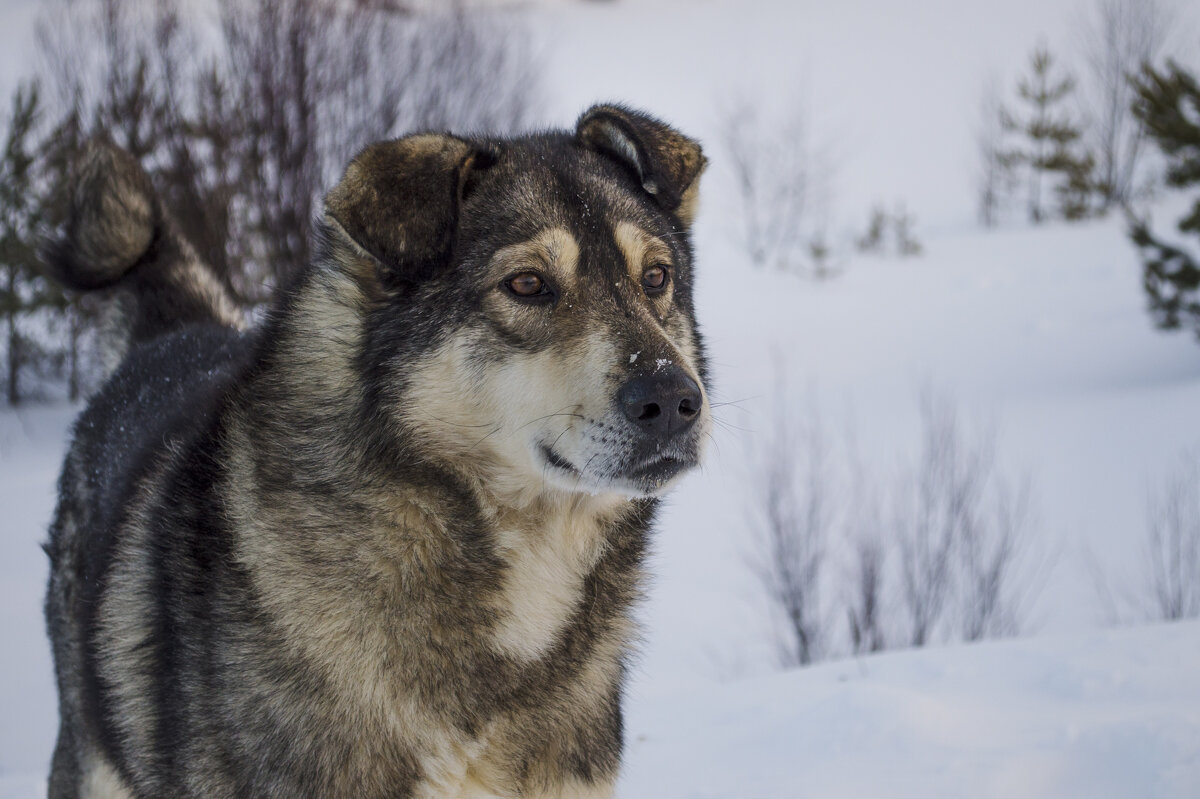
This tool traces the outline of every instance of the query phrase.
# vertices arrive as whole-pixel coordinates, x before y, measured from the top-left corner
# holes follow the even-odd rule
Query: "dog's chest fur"
[[[584,580],[591,573],[607,545],[605,534],[613,516],[606,503],[592,498],[576,501],[544,503],[526,512],[501,514],[495,521],[497,551],[503,563],[501,586],[495,602],[499,616],[492,636],[495,647],[506,656],[525,662],[535,661],[551,649],[581,600]]]
[[[499,795],[561,795],[563,764],[577,760],[602,773],[614,767],[619,749],[619,695],[624,655],[633,632],[628,610],[637,597],[647,508],[624,499],[596,497],[555,498],[515,511],[460,494],[439,496],[427,490],[370,493],[331,509],[318,509],[285,492],[252,490],[256,448],[247,429],[233,430],[228,438],[234,455],[228,481],[229,513],[240,533],[239,557],[255,577],[265,612],[307,664],[338,689],[324,704],[329,725],[343,730],[349,746],[364,748],[345,764],[329,766],[343,774],[338,783],[395,781],[373,770],[389,767],[373,758],[383,739],[410,753],[419,773],[416,795],[444,796]]]

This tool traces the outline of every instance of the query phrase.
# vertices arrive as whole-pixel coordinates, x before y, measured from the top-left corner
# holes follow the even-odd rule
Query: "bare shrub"
[[[312,258],[313,228],[321,197],[354,153],[372,141],[419,129],[509,132],[532,124],[541,98],[537,56],[514,13],[435,3],[419,13],[391,0],[219,0],[199,5],[183,0],[48,0],[39,12],[37,76],[46,101],[47,131],[38,145],[45,186],[44,226],[62,224],[69,176],[86,140],[98,134],[109,136],[141,161],[189,242],[246,305],[256,306]],[[102,324],[101,304],[72,297],[51,332],[62,340],[72,400],[94,388],[97,327]]]
[[[1013,483],[998,469],[994,430],[963,425],[953,402],[928,390],[920,397],[920,449],[895,477],[878,477],[848,459],[852,444],[834,449],[815,409],[798,410],[780,388],[776,389],[770,439],[752,451],[751,496],[756,548],[751,564],[778,623],[775,643],[785,665],[802,665],[847,651],[857,655],[899,646],[920,646],[943,641],[972,641],[1020,633],[1049,561],[1031,542],[1033,490],[1028,478]]]
[[[978,162],[975,178],[978,220],[985,227],[995,227],[1008,207],[1016,187],[1016,165],[1013,154],[1006,146],[1006,112],[1003,104],[1001,87],[998,80],[993,75],[984,82],[977,119],[973,130]]]
[[[246,172],[256,177],[246,185],[248,205],[263,217],[259,226],[270,246],[262,258],[274,283],[311,258],[309,225],[325,188],[335,180],[351,157],[370,142],[412,130],[441,130],[510,132],[530,123],[538,77],[527,44],[499,18],[469,15],[460,8],[414,15],[365,4],[350,9],[329,0],[222,0],[221,15],[228,83],[239,102]]]
[[[993,483],[989,510],[981,523],[965,528],[958,555],[960,584],[958,608],[961,638],[968,641],[1016,635],[1022,630],[1024,611],[1036,586],[1016,572],[1022,565],[1022,558],[1028,551],[1027,531],[1031,512],[1031,487],[1026,479],[1013,489],[999,481]]]
[[[926,392],[922,397],[920,408],[922,431],[921,451],[917,462],[902,484],[905,489],[896,500],[893,520],[897,540],[903,603],[908,615],[908,644],[921,647],[929,642],[946,611],[953,587],[956,546],[968,528],[976,523],[975,516],[991,461],[989,451],[964,450],[955,411],[949,403]]]
[[[862,479],[855,481],[860,490],[852,509],[852,520],[847,529],[850,548],[848,574],[845,583],[844,595],[851,653],[857,655],[881,651],[889,647],[888,614],[884,590],[887,571],[889,567],[888,548],[882,536],[883,524],[879,502],[874,494],[869,494]]]
[[[780,119],[771,118],[759,107],[746,99],[728,104],[721,117],[719,139],[735,179],[741,203],[743,244],[754,265],[820,278],[831,276],[828,213],[832,192],[832,159],[813,129],[813,121],[802,103],[794,103]]]
[[[58,1],[47,6],[40,30],[45,75],[67,114],[74,115],[83,137],[104,130],[143,161],[192,242],[244,300],[256,304],[312,257],[312,225],[322,194],[357,150],[376,140],[419,129],[508,132],[532,123],[540,92],[535,53],[512,15],[485,9],[464,10],[458,3],[417,14],[386,0],[217,0],[215,28],[198,17],[194,5],[175,0],[158,3],[106,0],[93,4]]]
[[[1024,563],[1031,555],[1028,536],[1032,491],[1028,479],[1011,488],[997,471],[995,431],[987,428],[973,434],[961,423],[952,402],[927,390],[922,395],[920,405],[922,440],[920,457],[902,485],[912,486],[906,501],[897,502],[894,520],[903,604],[908,618],[908,644],[919,647],[936,640],[973,640],[1017,634],[1024,623],[1024,610],[1037,587],[1038,565]]]
[[[1200,616],[1200,455],[1194,452],[1183,456],[1169,474],[1160,490],[1151,494],[1147,504],[1144,592],[1148,612],[1152,618],[1171,620]]]
[[[824,656],[829,639],[829,622],[823,596],[829,539],[836,520],[837,504],[826,441],[818,422],[800,426],[782,391],[776,390],[777,401],[770,440],[754,453],[752,480],[756,548],[750,562],[780,623],[775,642],[780,662],[785,667],[810,664]]]
[[[1137,92],[1131,81],[1144,64],[1156,62],[1165,51],[1175,17],[1161,0],[1095,0],[1079,29],[1079,41],[1084,63],[1083,101],[1089,118],[1089,148],[1096,156],[1095,187],[1100,197],[1102,210],[1126,206],[1137,194],[1146,137],[1144,128],[1131,111]]]
[[[1200,616],[1200,450],[1193,449],[1180,455],[1175,464],[1166,471],[1161,483],[1147,490],[1145,504],[1145,526],[1142,540],[1139,567],[1131,573],[1116,576],[1111,565],[1103,563],[1093,549],[1085,548],[1083,553],[1100,609],[1101,620],[1109,624],[1185,619]]]
[[[405,56],[402,66],[406,74],[424,77],[405,85],[407,93],[400,101],[399,117],[402,129],[448,130],[510,134],[520,132],[540,121],[542,96],[540,59],[531,38],[515,16],[501,12],[467,12],[461,7],[430,16],[397,19]]]

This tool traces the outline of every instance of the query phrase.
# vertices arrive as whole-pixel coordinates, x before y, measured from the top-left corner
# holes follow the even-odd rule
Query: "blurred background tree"
[[[99,0],[93,3],[52,0],[42,7],[37,27],[37,87],[24,86],[13,96],[0,182],[3,211],[0,250],[7,395],[13,405],[28,393],[28,374],[60,371],[72,401],[85,394],[92,381],[98,306],[94,299],[65,296],[41,274],[36,254],[39,237],[63,221],[69,175],[85,141],[106,134],[140,160],[193,245],[252,312],[313,257],[313,223],[324,193],[354,154],[370,142],[420,130],[514,132],[534,125],[543,107],[538,54],[514,14],[453,3],[419,10],[390,0],[216,0],[206,18],[195,4],[181,1]]]
[[[1094,158],[1080,147],[1084,126],[1070,111],[1074,98],[1075,80],[1068,72],[1061,70],[1045,45],[1038,45],[1031,54],[1028,73],[1019,80],[1017,87],[1020,110],[1003,112],[1004,129],[1017,141],[1009,151],[1000,156],[1002,162],[1024,168],[1027,188],[1026,205],[1030,222],[1041,223],[1050,216],[1047,186],[1058,198],[1057,212],[1064,218],[1077,219],[1087,215]]]
[[[511,131],[530,125],[540,103],[535,56],[522,31],[499,12],[459,7],[419,13],[382,0],[364,0],[351,4],[327,0],[218,0],[216,26],[197,16],[193,6],[173,0],[152,4],[120,0],[101,0],[96,4],[60,2],[48,6],[38,29],[44,76],[61,118],[78,120],[83,139],[102,130],[141,160],[196,247],[247,304],[261,303],[312,255],[312,226],[322,195],[354,153],[368,143],[418,129]]]
[[[1089,122],[1084,136],[1096,160],[1093,185],[1100,213],[1127,206],[1149,188],[1150,179],[1145,173],[1146,127],[1132,112],[1136,89],[1131,79],[1144,64],[1157,62],[1167,46],[1175,16],[1171,8],[1161,0],[1096,0],[1079,29],[1084,68],[1080,94]]]
[[[1146,127],[1148,134],[1166,160],[1166,181],[1169,186],[1184,189],[1200,186],[1200,85],[1195,77],[1173,60],[1160,69],[1145,65],[1134,82],[1136,90],[1133,112]],[[1143,263],[1143,282],[1152,316],[1159,327],[1167,330],[1188,326],[1200,338],[1200,262],[1184,245],[1170,243],[1153,232],[1146,218],[1133,218],[1130,236],[1141,252]],[[1200,238],[1200,197],[1197,197],[1184,217],[1175,226],[1181,235]]]
[[[0,161],[0,273],[3,277],[0,287],[0,311],[4,316],[5,365],[4,378],[8,405],[18,405],[29,393],[25,378],[45,373],[61,361],[61,353],[48,343],[45,335],[37,335],[38,323],[43,324],[65,305],[63,295],[56,285],[42,274],[36,248],[36,234],[43,221],[45,205],[42,194],[44,181],[39,180],[38,141],[42,112],[41,96],[36,84],[25,84],[15,92],[8,120],[8,128]]]

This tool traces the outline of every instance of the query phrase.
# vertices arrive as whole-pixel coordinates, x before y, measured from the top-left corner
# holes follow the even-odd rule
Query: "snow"
[[[1200,774],[1200,621],[1179,624],[898,653],[830,664],[668,696],[638,707],[621,796],[630,799],[658,797],[897,797],[1195,797]]]
[[[1181,451],[1200,442],[1200,348],[1192,338],[1153,331],[1145,311],[1137,260],[1118,219],[983,232],[973,225],[971,127],[983,78],[996,71],[1007,87],[1039,36],[1066,50],[1080,2],[944,0],[905,4],[871,1],[626,0],[612,3],[551,3],[535,15],[553,100],[548,122],[564,126],[594,100],[618,99],[650,110],[704,140],[711,162],[695,232],[699,266],[698,310],[708,342],[721,421],[704,471],[689,478],[667,502],[655,541],[642,647],[626,705],[630,751],[620,797],[641,797],[1189,797],[1200,795],[1200,622],[1109,630],[1087,563],[1093,559],[1117,586],[1139,576],[1146,494]],[[951,396],[966,419],[998,427],[998,457],[1009,472],[1027,475],[1036,492],[1036,544],[1050,565],[1032,612],[1034,638],[850,659],[787,673],[775,672],[761,602],[746,562],[750,547],[747,442],[771,436],[771,399],[781,363],[800,415],[829,427],[836,458],[860,457],[875,474],[887,474],[916,447],[918,393],[926,386]],[[720,105],[733,93],[747,94],[777,111],[798,96],[814,113],[818,132],[837,145],[834,218],[842,238],[865,225],[869,206],[903,200],[916,215],[923,255],[905,260],[837,252],[837,278],[821,283],[750,268],[736,241],[736,200],[716,139]],[[0,799],[42,795],[56,716],[54,686],[40,612],[47,567],[41,550],[68,425],[77,409],[57,406],[0,413],[0,737]],[[0,4],[0,41],[25,43],[34,2]],[[12,84],[18,49],[0,47],[0,78]],[[1168,196],[1155,207],[1156,220],[1177,218],[1182,199]],[[853,453],[841,430],[853,430]]]
[[[800,102],[812,118],[813,138],[831,151],[835,176],[834,209],[845,224],[864,227],[870,205],[903,200],[919,221],[923,232],[961,229],[974,223],[974,204],[970,193],[975,165],[972,133],[983,85],[993,75],[1009,91],[1040,38],[1064,59],[1077,44],[1079,12],[1088,0],[923,0],[917,4],[878,0],[754,0],[626,0],[622,2],[551,6],[546,12],[547,47],[557,58],[547,77],[559,111],[550,121],[568,125],[587,104],[610,97],[652,110],[714,147],[721,110],[736,98],[749,96],[770,114]],[[710,192],[705,207],[715,208]]]
[[[28,780],[12,776],[31,773],[39,775],[46,771],[57,727],[57,707],[52,665],[42,617],[42,605],[49,565],[39,545],[44,541],[55,494],[57,478],[67,438],[67,430],[77,410],[68,406],[0,413],[0,639],[6,643],[0,647],[0,797],[32,794],[7,791],[7,785],[28,785]]]
[[[1166,336],[1152,329],[1144,310],[1136,259],[1117,220],[1070,227],[950,235],[926,240],[926,255],[913,260],[854,259],[837,281],[818,286],[781,275],[738,270],[728,245],[714,239],[699,244],[706,264],[723,263],[724,275],[703,274],[699,303],[717,373],[718,400],[742,400],[716,412],[753,436],[769,436],[776,352],[783,355],[797,392],[796,411],[809,414],[810,399],[833,434],[853,426],[860,456],[884,473],[915,448],[918,394],[925,385],[950,394],[966,416],[999,427],[998,452],[1012,474],[1027,474],[1037,493],[1037,527],[1057,565],[1034,613],[1046,630],[1073,629],[1102,621],[1087,561],[1089,552],[1121,580],[1132,576],[1127,567],[1139,562],[1146,490],[1183,448],[1200,442],[1200,349],[1187,335]],[[661,639],[680,645],[679,617],[700,619],[691,648],[703,649],[705,618],[730,614],[729,605],[750,587],[711,588],[732,581],[730,564],[746,560],[746,499],[731,497],[728,485],[747,490],[742,429],[721,429],[713,464],[675,496],[663,524],[663,559],[658,573],[666,593],[686,598],[664,615]],[[748,647],[756,634],[750,609],[738,625]],[[726,283],[747,280],[750,290],[729,292]],[[720,526],[724,535],[699,537],[695,531]],[[710,589],[690,597],[685,586],[707,584]]]

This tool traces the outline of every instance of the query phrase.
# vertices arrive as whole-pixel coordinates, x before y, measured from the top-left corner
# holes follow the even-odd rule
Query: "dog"
[[[694,258],[689,236],[706,159],[698,143],[651,116],[616,104],[586,110],[573,129],[505,139],[427,133],[374,144],[361,151],[326,197],[316,259],[280,292],[262,321],[250,327],[220,278],[195,254],[137,162],[110,144],[92,143],[73,182],[68,221],[45,250],[48,267],[70,288],[99,292],[116,310],[117,367],[77,420],[46,548],[52,565],[45,611],[56,665],[61,723],[49,779],[50,797],[355,797],[610,797],[622,758],[622,697],[649,532],[660,496],[700,462],[711,424],[705,361],[693,305]]]

